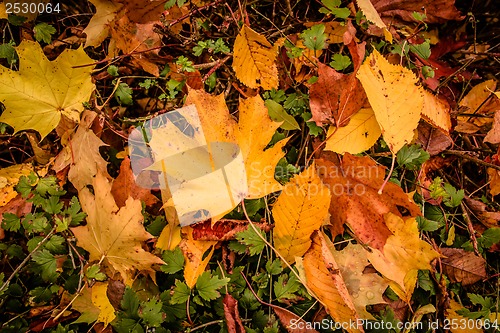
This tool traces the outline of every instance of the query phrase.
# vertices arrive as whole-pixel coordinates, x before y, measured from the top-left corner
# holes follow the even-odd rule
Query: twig
[[[478,249],[477,239],[476,238],[474,229],[469,214],[468,214],[466,205],[462,202],[460,204],[462,209],[464,213],[464,217],[467,223],[467,228],[469,232],[471,240],[472,245],[474,250],[474,252],[477,256],[481,256]]]
[[[453,150],[446,150],[441,153],[445,154],[452,155],[460,157],[464,159],[469,159],[467,160],[473,161],[481,165],[498,170],[500,170],[500,166],[490,163],[484,161],[475,157],[467,155],[465,152]]]

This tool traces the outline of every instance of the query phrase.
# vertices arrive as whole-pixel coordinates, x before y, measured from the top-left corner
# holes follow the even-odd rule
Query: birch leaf
[[[0,117],[0,121],[8,124],[14,128],[16,132],[23,130],[32,129],[38,131],[43,139],[58,125],[62,116],[75,120],[79,120],[79,115],[84,109],[82,103],[88,101],[95,87],[91,78],[93,60],[87,56],[81,47],[76,50],[65,49],[55,61],[49,61],[44,54],[38,43],[24,40],[16,49],[19,59],[19,72],[0,66],[0,101],[5,105],[5,110]]]
[[[251,88],[263,87],[265,90],[278,89],[278,75],[276,63],[275,63],[277,55],[276,49],[269,43],[265,37],[250,28],[244,24],[235,41],[234,48],[233,68],[238,79],[244,84]]]
[[[301,257],[310,246],[311,242],[310,236],[314,231],[319,229],[324,220],[328,217],[328,209],[330,201],[330,192],[327,187],[323,185],[316,172],[316,167],[312,165],[301,173],[293,178],[284,188],[272,210],[275,221],[275,226],[273,236],[276,249],[288,263],[292,264],[295,260],[295,256]]]
[[[412,140],[414,135],[414,131],[418,125],[424,101],[423,94],[417,78],[410,70],[398,65],[391,65],[378,51],[374,50],[372,54],[368,57],[358,71],[357,76],[364,88],[371,106],[375,114],[376,119],[380,126],[383,137],[393,153],[397,153],[402,146]]]

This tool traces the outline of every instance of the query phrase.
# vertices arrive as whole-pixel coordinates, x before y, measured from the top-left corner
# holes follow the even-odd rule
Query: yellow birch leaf
[[[424,89],[422,89],[424,101],[421,115],[426,121],[435,126],[447,132],[449,132],[451,128],[450,107],[446,102],[446,104],[434,95],[428,91]]]
[[[456,311],[465,308],[457,302],[451,298],[450,303],[450,308],[445,310],[445,315],[446,319],[448,319],[450,324],[448,329],[453,333],[482,333],[483,331],[482,329],[478,328],[473,325],[463,325],[468,323],[469,318],[459,315]],[[473,321],[474,325],[477,322]]]
[[[215,245],[218,241],[208,241],[194,240],[192,233],[194,228],[187,226],[182,228],[182,232],[185,236],[179,245],[179,246],[183,253],[185,259],[184,276],[186,284],[189,288],[193,289],[199,276],[204,272],[213,254]],[[206,256],[207,251],[209,251]]]
[[[265,90],[278,89],[278,76],[277,67],[275,62],[277,56],[276,49],[268,42],[266,38],[244,24],[236,38],[234,46],[233,63],[233,68],[238,79],[244,84],[251,88],[263,87]]]
[[[330,191],[321,181],[316,172],[316,167],[312,165],[300,174],[293,177],[285,186],[273,208],[272,212],[275,222],[273,236],[275,248],[290,265],[295,261],[295,256],[301,257],[307,250],[310,246],[311,242],[310,236],[314,231],[319,229],[325,219],[329,215],[328,210],[330,202]]]
[[[15,188],[21,176],[25,176],[29,175],[32,170],[33,172],[33,166],[30,164],[19,164],[4,168],[0,168],[0,207],[4,206],[10,201],[15,198],[18,194]]]
[[[266,149],[277,128],[281,127],[281,122],[276,122],[272,121],[268,114],[268,111],[261,97],[259,95],[245,99],[240,99],[239,110],[239,120],[236,132],[237,143],[242,151],[247,177],[248,192],[245,198],[252,199],[260,198],[268,194],[281,190],[282,186],[274,179],[275,167],[279,161],[285,154],[282,149],[289,139],[285,139],[275,143],[273,147]]]
[[[92,288],[92,303],[100,310],[98,316],[97,321],[103,323],[105,327],[116,318],[115,311],[107,296],[107,292],[108,282],[96,282]]]
[[[316,231],[312,237],[312,243],[310,248],[304,256],[302,262],[303,270],[306,280],[307,288],[312,291],[313,295],[325,306],[326,310],[335,321],[348,326],[344,328],[349,332],[363,332],[363,327],[355,324],[360,322],[351,296],[340,273],[340,270],[322,234]]]
[[[424,101],[421,89],[417,78],[410,70],[398,65],[391,65],[378,51],[374,50],[370,56],[363,63],[357,73],[357,78],[361,81],[382,133],[384,139],[387,143],[393,153],[397,153],[404,144],[411,142],[414,136],[414,131],[418,124]]]
[[[386,40],[390,43],[392,43],[392,34],[388,30],[386,24],[382,20],[380,16],[373,5],[370,0],[356,0],[357,4],[365,16],[367,20],[373,23],[384,31],[384,36]]]
[[[343,154],[347,152],[353,154],[358,154],[368,149],[374,145],[381,134],[380,128],[372,108],[362,108],[352,116],[347,126],[338,128],[331,126],[328,131],[325,149],[338,153]]]
[[[367,253],[367,257],[376,270],[380,272],[384,277],[390,280],[390,286],[399,297],[409,304],[417,279],[418,270],[432,270],[430,262],[439,257],[438,253],[432,249],[431,245],[419,238],[419,232],[415,218],[409,218],[405,221],[396,215],[388,212],[385,216],[385,221],[387,226],[392,233],[387,239],[386,243],[382,251],[372,248],[372,252]]]
[[[383,298],[383,294],[389,285],[388,281],[381,277],[376,273],[362,273],[369,264],[366,252],[361,245],[349,243],[342,251],[338,251],[333,247],[333,243],[327,242],[338,265],[347,288],[349,292],[352,296],[355,307],[358,314],[361,319],[375,319],[366,309],[367,305],[386,303]]]
[[[0,121],[8,124],[14,128],[16,132],[21,130],[32,129],[38,131],[43,139],[47,135],[58,125],[62,116],[72,119],[79,119],[79,115],[84,109],[82,103],[87,101],[95,88],[91,76],[93,60],[87,56],[82,47],[76,50],[65,49],[55,61],[49,61],[44,54],[39,43],[25,40],[16,48],[19,59],[19,72],[0,66],[0,101],[5,105],[5,110],[0,117]]]
[[[161,259],[143,249],[141,243],[154,237],[144,229],[141,201],[129,197],[121,209],[117,206],[111,192],[111,185],[103,174],[98,172],[93,182],[94,195],[87,187],[78,192],[83,211],[87,214],[87,225],[76,227],[71,229],[77,240],[77,244],[90,253],[90,261],[99,261],[112,273],[107,276],[112,276],[116,273],[120,274],[125,284],[132,285],[134,274],[138,271],[154,274],[153,264],[165,264]]]

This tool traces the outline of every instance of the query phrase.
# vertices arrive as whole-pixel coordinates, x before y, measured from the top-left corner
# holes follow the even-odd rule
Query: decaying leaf
[[[54,169],[58,172],[69,166],[68,178],[78,191],[86,186],[92,184],[93,180],[97,173],[100,173],[108,178],[110,178],[107,172],[107,163],[100,154],[99,148],[105,144],[95,134],[90,128],[94,119],[98,115],[92,111],[85,111],[78,129],[71,139],[69,140],[69,144],[65,147],[57,157],[55,162]]]
[[[279,319],[281,323],[289,333],[319,333],[314,329],[310,327],[312,323],[311,322],[307,322],[296,314],[286,309],[276,305],[269,304],[273,309]]]
[[[56,127],[63,116],[78,121],[80,113],[84,110],[82,103],[88,101],[95,87],[91,79],[92,66],[93,60],[86,55],[82,48],[75,50],[66,49],[55,61],[49,61],[43,52],[39,43],[23,40],[16,50],[19,57],[19,72],[0,66],[0,101],[5,105],[5,110],[0,117],[0,121],[8,124],[18,131],[32,129],[40,133],[42,139],[50,133]]]
[[[344,154],[344,153],[357,154],[362,152],[372,147],[381,135],[380,127],[371,108],[362,108],[352,116],[347,126],[337,128],[333,126],[330,127],[327,134],[327,141],[325,146],[325,150],[333,151],[337,153]]]
[[[333,248],[333,244],[330,243],[330,249],[338,265],[347,288],[353,300],[357,313],[361,319],[375,319],[366,309],[366,306],[375,304],[386,303],[382,296],[389,285],[388,281],[381,277],[375,272],[367,273],[363,273],[365,269],[369,264],[366,251],[361,245],[349,243],[349,245],[341,251],[337,251]]]
[[[420,239],[416,220],[412,217],[404,220],[392,213],[385,214],[385,223],[390,230],[392,235],[388,237],[382,251],[374,248],[367,255],[369,261],[384,277],[390,280],[391,289],[404,301],[409,303],[417,280],[418,270],[432,270],[430,262],[439,257],[438,253],[432,249],[431,245]]]
[[[469,91],[467,95],[460,100],[459,106],[465,108],[465,113],[470,114],[480,115],[484,115],[488,112],[486,102],[491,96],[493,91],[495,91],[497,84],[496,80],[488,80],[476,85]],[[477,117],[471,116],[459,116],[458,118],[459,122],[471,123],[477,126],[481,126],[492,121],[488,118]],[[492,100],[496,103],[498,99]]]
[[[428,91],[422,88],[423,96],[424,100],[423,107],[421,114],[424,119],[431,124],[443,130],[444,131],[449,132],[451,128],[450,107],[448,103],[440,99]]]
[[[485,142],[490,142],[488,143],[496,144],[500,143],[500,110],[495,113],[494,120],[492,127],[492,128],[487,134],[484,139]]]
[[[106,282],[97,282],[91,287],[85,286],[73,303],[72,308],[81,314],[75,323],[89,323],[98,322],[103,323],[105,327],[116,318],[114,309],[109,300],[107,295],[108,283]]]
[[[482,224],[488,228],[500,227],[500,212],[494,211],[484,203],[481,201],[473,199],[465,195],[464,200],[466,205],[478,219]]]
[[[476,283],[487,276],[485,267],[486,263],[485,259],[476,255],[472,252],[470,252],[457,248],[442,248],[441,253],[446,257],[441,259],[443,270],[450,280],[455,283],[459,282],[464,286]]]
[[[329,187],[332,197],[330,206],[331,222],[334,236],[343,232],[343,225],[347,224],[360,240],[374,248],[382,250],[387,239],[392,234],[384,222],[384,214],[391,212],[401,217],[398,207],[406,210],[406,216],[415,216],[420,215],[420,208],[409,200],[407,195],[400,187],[393,183],[387,183],[383,193],[378,195],[378,190],[384,181],[385,173],[385,167],[378,165],[369,157],[355,157],[346,152],[341,162],[336,162],[331,154],[323,154],[323,158],[316,160],[317,169],[320,177],[325,185]]]
[[[224,313],[226,320],[227,328],[229,333],[244,333],[246,332],[241,319],[238,309],[238,302],[231,294],[227,293],[223,300]]]
[[[277,56],[277,50],[267,41],[265,37],[256,32],[246,25],[243,26],[235,41],[234,47],[233,64],[233,68],[238,79],[244,84],[251,88],[263,87],[265,90],[278,89],[278,74],[275,61]]]
[[[127,285],[131,284],[136,271],[154,273],[153,264],[165,264],[161,259],[143,249],[141,243],[153,237],[144,228],[142,223],[143,219],[141,204],[139,200],[128,198],[124,206],[119,209],[111,193],[111,186],[105,176],[98,172],[93,181],[94,195],[86,186],[79,191],[79,196],[83,211],[87,214],[86,225],[71,229],[77,240],[77,244],[89,252],[91,261],[99,261],[112,273],[108,277],[118,273]]]
[[[440,153],[445,150],[453,144],[453,141],[449,134],[439,128],[435,128],[428,124],[427,122],[421,121],[417,128],[418,136],[416,142],[420,144],[424,150],[428,152],[432,156],[436,155]]]
[[[312,243],[310,248],[304,256],[302,262],[297,262],[302,266],[306,281],[307,287],[314,295],[325,307],[327,311],[336,322],[343,323],[358,323],[359,316],[351,296],[344,282],[338,266],[321,232],[315,231],[312,237]],[[363,326],[353,325],[355,326],[345,328],[349,332],[363,332]]]
[[[414,12],[425,14],[424,18],[424,22],[431,23],[443,23],[449,20],[460,20],[464,18],[454,5],[455,0],[442,0],[438,1],[432,0],[426,0],[417,2],[410,0],[370,0],[377,11],[382,17],[392,21],[397,17],[405,21],[410,22],[418,21],[413,15]]]
[[[236,233],[246,230],[249,222],[245,220],[239,220],[223,219],[212,224],[210,220],[192,225],[192,234],[194,240],[205,241],[224,241],[233,240]],[[266,223],[264,219],[260,223],[253,223],[254,226],[266,232],[270,231],[273,226]]]
[[[185,260],[184,275],[185,281],[187,286],[192,289],[195,285],[198,278],[205,270],[213,254],[215,245],[218,241],[204,241],[194,240],[193,235],[193,230],[191,226],[182,227],[183,238],[179,246],[183,253]]]
[[[379,14],[375,8],[370,0],[357,0],[356,3],[363,13],[368,21],[372,22],[379,28],[383,29],[385,38],[389,43],[392,43],[392,36],[388,29],[386,25],[382,20]]]
[[[418,124],[424,101],[423,94],[417,78],[410,70],[398,65],[391,65],[378,51],[374,50],[372,53],[365,61],[358,71],[357,76],[364,88],[381,129],[383,137],[389,146],[392,152],[395,153],[406,143],[410,143],[413,138],[414,132]]]
[[[311,242],[310,237],[314,231],[319,229],[323,222],[328,216],[328,209],[330,201],[330,192],[327,187],[323,185],[316,172],[316,167],[313,165],[291,179],[285,186],[274,206],[272,212],[275,221],[273,237],[276,250],[280,253],[284,260],[290,264],[294,263],[296,256],[300,257],[305,253],[310,246]]]
[[[496,195],[500,194],[500,171],[492,168],[487,168],[487,172],[489,176],[490,187],[490,191],[489,191],[492,196],[496,196]]]

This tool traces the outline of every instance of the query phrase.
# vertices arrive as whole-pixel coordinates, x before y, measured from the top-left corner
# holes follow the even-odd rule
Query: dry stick
[[[393,152],[392,154],[392,158],[391,167],[387,176],[384,181],[384,182],[378,191],[378,194],[381,195],[383,191],[384,188],[389,180],[391,176],[395,166],[395,162],[396,156]]]
[[[4,290],[9,283],[14,277],[26,264],[31,258],[33,254],[34,253],[50,238],[55,231],[56,230],[56,226],[54,226],[50,232],[46,235],[44,239],[41,240],[37,245],[13,272],[0,288],[0,292]]]
[[[476,240],[475,232],[473,228],[472,222],[469,215],[467,211],[467,208],[463,202],[460,203],[462,209],[464,213],[464,217],[467,223],[467,228],[469,232],[474,251],[474,252],[477,256],[481,256],[478,249],[477,238]]]
[[[457,156],[466,159],[470,160],[484,166],[498,170],[500,170],[500,166],[490,163],[484,161],[475,157],[467,155],[467,154],[461,151],[451,150],[446,150],[441,153]]]

